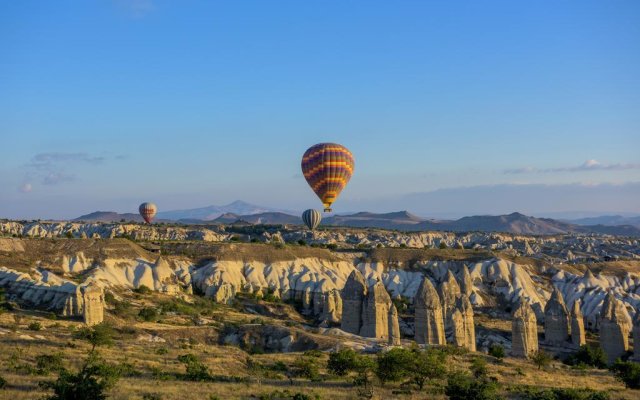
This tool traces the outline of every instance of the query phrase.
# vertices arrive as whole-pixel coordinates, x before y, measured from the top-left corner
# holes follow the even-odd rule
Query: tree
[[[499,398],[497,392],[498,387],[497,383],[491,381],[485,378],[475,379],[471,376],[465,373],[458,372],[448,376],[447,385],[445,388],[445,393],[449,398],[451,400],[493,400]]]
[[[440,379],[446,375],[446,360],[447,356],[445,352],[437,349],[430,348],[423,351],[418,350],[414,352],[414,357],[412,365],[410,367],[410,372],[412,379],[417,386],[422,390],[427,380]]]
[[[640,364],[628,361],[624,362],[619,359],[618,358],[611,368],[611,370],[616,376],[620,380],[624,383],[626,387],[633,389],[640,389]]]
[[[414,361],[414,353],[407,349],[401,348],[394,348],[386,352],[378,354],[377,361],[376,375],[383,385],[388,381],[397,381],[409,374]]]
[[[91,353],[93,353],[98,346],[110,346],[113,342],[113,329],[110,325],[105,322],[101,323],[92,327],[84,327],[79,330],[74,334],[74,338],[87,340],[92,346]]]
[[[470,369],[476,379],[477,378],[486,377],[487,373],[487,363],[485,359],[481,357],[475,357],[472,361],[470,368]]]
[[[440,242],[439,247],[441,249],[447,249],[447,246],[445,242]]]
[[[330,353],[329,358],[327,364],[327,369],[332,373],[338,376],[342,376],[346,375],[349,371],[354,370],[358,361],[358,354],[354,350],[349,348],[346,348]]]
[[[578,350],[567,358],[566,363],[570,365],[577,365],[590,366],[602,369],[607,367],[607,363],[606,356],[604,352],[600,346],[582,345]]]
[[[504,358],[505,356],[505,352],[503,346],[502,346],[498,344],[492,344],[489,348],[488,354],[500,360]]]
[[[550,355],[545,352],[541,350],[537,351],[532,358],[533,364],[537,365],[539,370],[549,365],[552,359]]]
[[[114,386],[120,377],[119,369],[115,366],[106,363],[98,357],[95,352],[91,352],[85,364],[77,373],[73,373],[66,370],[62,369],[57,380],[52,382],[41,382],[40,386],[44,388],[53,390],[53,395],[47,398],[50,400],[63,400],[94,399],[101,400],[107,398],[105,391]]]

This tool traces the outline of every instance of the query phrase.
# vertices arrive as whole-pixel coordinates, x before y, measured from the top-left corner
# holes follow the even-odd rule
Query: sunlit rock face
[[[581,302],[579,299],[575,301],[573,306],[571,310],[571,338],[572,344],[574,348],[578,348],[586,343],[586,339],[583,316],[581,310]]]
[[[367,285],[362,275],[359,271],[355,270],[351,272],[342,291],[342,304],[343,308],[341,329],[350,333],[359,334],[362,323],[362,305],[367,292]]]
[[[624,305],[620,301],[616,299],[613,293],[609,292],[606,297],[600,313],[599,321],[600,331],[600,345],[607,357],[608,363],[612,364],[618,358],[625,354],[629,347],[628,338],[630,331],[630,326]]]
[[[512,341],[511,356],[518,357],[529,358],[538,351],[537,319],[533,310],[527,302],[521,301],[512,316]]]
[[[414,300],[415,304],[415,339],[417,343],[421,344],[444,345],[446,341],[444,329],[444,321],[442,304],[439,295],[430,280],[424,277]]]
[[[360,335],[366,337],[388,340],[389,336],[389,312],[392,304],[389,295],[382,284],[379,282],[369,288],[362,307],[362,325],[360,329]]]
[[[452,317],[453,343],[454,345],[465,348],[470,351],[476,351],[476,344],[474,320],[474,315],[471,303],[466,296],[461,296],[457,301]]]

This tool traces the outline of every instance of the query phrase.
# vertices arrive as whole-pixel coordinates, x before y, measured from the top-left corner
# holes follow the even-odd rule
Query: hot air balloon
[[[354,167],[354,159],[352,153],[345,147],[339,144],[331,143],[320,143],[311,147],[304,153],[301,164],[303,174],[309,185],[323,203],[325,212],[331,212],[331,206],[350,179],[353,173]]]
[[[304,211],[302,215],[302,219],[306,226],[311,230],[313,230],[320,224],[322,217],[320,212],[314,209],[308,209]]]
[[[153,220],[157,212],[157,208],[155,204],[150,202],[144,202],[146,203],[142,203],[139,207],[139,212],[142,217],[146,222],[150,224]]]

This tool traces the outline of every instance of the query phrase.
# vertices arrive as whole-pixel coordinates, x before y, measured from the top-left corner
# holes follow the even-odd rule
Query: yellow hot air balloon
[[[354,158],[351,152],[345,147],[339,144],[331,143],[320,143],[311,147],[304,153],[301,164],[303,174],[306,180],[312,189],[321,200],[325,208],[324,212],[331,212],[331,206],[350,179],[354,170]]]

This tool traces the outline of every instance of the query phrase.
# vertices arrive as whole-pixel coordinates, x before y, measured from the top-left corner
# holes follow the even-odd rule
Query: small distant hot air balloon
[[[308,209],[304,211],[302,215],[302,219],[306,226],[311,230],[313,230],[320,224],[322,217],[320,212],[314,209]]]
[[[142,217],[146,222],[150,224],[153,220],[156,215],[157,211],[157,208],[155,204],[150,202],[144,202],[146,203],[142,203],[139,207],[139,212]]]
[[[323,203],[325,212],[331,212],[331,206],[350,179],[354,170],[354,159],[352,153],[345,147],[339,144],[331,143],[320,143],[311,147],[304,153],[301,164],[303,174],[309,185]]]

